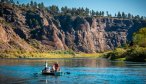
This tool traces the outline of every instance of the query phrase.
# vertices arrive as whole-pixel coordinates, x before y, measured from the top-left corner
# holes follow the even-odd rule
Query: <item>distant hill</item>
[[[118,13],[117,16],[111,16],[108,12],[106,17],[104,13],[105,12],[99,12],[91,10],[91,12],[87,7],[86,9],[82,8],[75,8],[69,9],[71,8],[64,7],[59,10],[57,6],[44,7],[43,3],[41,3],[37,4],[36,2],[32,2],[27,4],[23,4],[15,3],[11,0],[8,3],[4,1],[3,3],[2,0],[1,0],[0,7],[0,50],[20,50],[33,51],[40,50],[38,51],[59,50],[66,50],[70,49],[77,52],[103,52],[105,51],[114,49],[116,47],[124,46],[128,42],[132,41],[132,34],[137,31],[141,28],[146,26],[146,21],[144,17],[136,16],[131,15],[133,14]]]

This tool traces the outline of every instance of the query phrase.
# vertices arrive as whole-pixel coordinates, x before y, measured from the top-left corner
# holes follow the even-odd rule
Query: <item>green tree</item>
[[[32,19],[29,19],[28,25],[30,26],[28,27],[33,27],[32,24]]]
[[[139,18],[142,20],[144,20],[144,17],[142,16]]]
[[[22,4],[22,7],[25,7],[25,4]]]
[[[65,7],[62,7],[61,10],[63,14],[66,14],[68,9],[66,5]]]
[[[104,16],[104,11],[102,11],[101,14],[101,16]]]
[[[111,13],[110,15],[109,13],[109,17],[112,17]]]
[[[126,18],[126,15],[123,11],[122,14],[122,18]]]
[[[10,1],[8,0],[4,0],[5,3],[8,3]]]
[[[17,5],[19,5],[19,1],[17,1]]]
[[[117,14],[115,12],[115,17],[117,17]]]
[[[134,18],[134,19],[139,20],[140,18],[139,14],[138,16],[137,14]]]
[[[108,10],[107,12],[106,10],[106,15],[109,16]]]
[[[99,16],[99,12],[97,10],[96,12],[96,16]]]
[[[27,2],[26,7],[29,8],[30,6],[29,2],[28,4]]]
[[[99,15],[100,16],[102,16],[102,12],[100,10]]]
[[[120,18],[122,17],[121,13],[119,12],[118,11],[117,17]]]
[[[132,16],[129,12],[128,15],[128,19],[132,19]]]
[[[59,9],[58,6],[53,5],[49,7],[49,9],[51,13],[51,14],[55,14],[55,15],[59,13]]]
[[[145,28],[141,28],[140,30],[133,34],[133,41],[135,45],[138,45],[142,47],[146,47],[146,26]]]
[[[36,9],[38,5],[37,2],[34,2],[34,6]]]
[[[85,15],[88,16],[90,11],[87,7],[85,10]]]
[[[32,0],[30,3],[31,6],[34,6],[34,2]]]
[[[38,8],[39,8],[43,9],[44,7],[44,3],[42,2],[38,4]]]
[[[10,0],[10,3],[14,4],[14,1],[12,0]]]
[[[96,14],[94,10],[91,11],[91,16],[95,16],[95,14]]]
[[[72,16],[78,15],[76,13],[77,9],[76,8],[72,8],[71,13]]]
[[[0,0],[1,3],[4,3],[6,1],[4,0]]]
[[[31,26],[32,24],[34,28],[35,27],[39,25],[39,22],[34,18],[31,20],[32,22]]]

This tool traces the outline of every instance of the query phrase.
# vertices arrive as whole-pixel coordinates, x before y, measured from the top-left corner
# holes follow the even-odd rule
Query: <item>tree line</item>
[[[20,4],[19,1],[15,2],[12,0],[0,0],[1,3],[6,3],[16,5],[20,7],[22,7],[32,9],[40,9],[46,11],[52,15],[55,16],[60,15],[64,15],[79,16],[89,16],[102,17],[106,16],[107,17],[113,17],[117,18],[130,19],[142,20],[146,20],[146,17],[137,15],[135,16],[130,13],[126,14],[125,12],[119,12],[114,15],[110,14],[107,10],[106,12],[104,11],[99,11],[91,10],[88,8],[78,7],[80,8],[69,8],[66,6],[59,8],[58,6],[54,5],[46,7],[45,7],[43,2],[39,3],[38,3],[34,1],[30,1],[30,3],[23,4],[25,3]]]

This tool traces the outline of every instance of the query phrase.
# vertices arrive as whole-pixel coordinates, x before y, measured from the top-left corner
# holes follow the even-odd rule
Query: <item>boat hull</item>
[[[42,72],[43,75],[51,75],[56,76],[60,76],[64,73],[62,72]]]

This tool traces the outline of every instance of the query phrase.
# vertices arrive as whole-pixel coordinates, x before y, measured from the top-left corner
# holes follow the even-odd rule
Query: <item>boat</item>
[[[42,70],[42,74],[45,75],[51,75],[56,76],[60,76],[64,73],[59,71],[57,72],[51,72],[50,70],[50,72]]]
[[[43,76],[44,75],[49,75],[60,76],[64,73],[60,71],[55,72],[57,71],[51,71],[50,66],[49,68],[47,62],[45,62],[45,67],[42,71]]]

